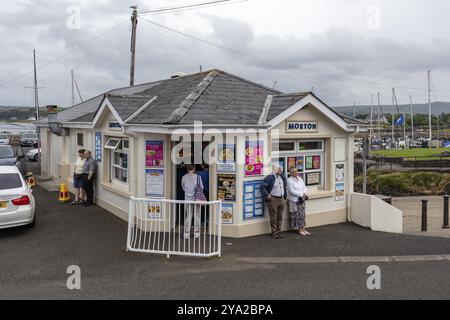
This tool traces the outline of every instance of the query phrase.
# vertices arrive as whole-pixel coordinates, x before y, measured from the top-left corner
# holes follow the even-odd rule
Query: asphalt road
[[[276,260],[284,257],[359,256],[450,254],[450,239],[419,237],[376,233],[348,224],[315,228],[311,237],[300,239],[294,234],[288,234],[286,239],[276,241],[267,236],[263,236],[246,239],[224,239],[224,257],[208,259],[173,257],[169,259],[154,255],[129,253],[125,251],[127,224],[98,207],[83,208],[57,204],[57,195],[38,188],[35,193],[38,204],[38,216],[36,229],[18,228],[0,231],[0,299],[268,299],[450,299],[450,260],[422,262],[358,263],[259,264],[242,262],[238,259],[249,257],[269,257]],[[381,290],[367,290],[367,267],[374,264],[381,268]],[[66,281],[69,276],[66,271],[71,264],[81,267],[81,290],[67,290]]]

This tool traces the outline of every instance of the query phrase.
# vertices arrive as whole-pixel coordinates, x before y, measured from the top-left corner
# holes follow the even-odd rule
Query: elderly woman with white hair
[[[299,177],[298,171],[295,167],[290,169],[290,175],[291,175],[287,181],[288,192],[289,212],[290,224],[292,229],[298,229],[298,234],[302,236],[306,236],[311,234],[306,230],[306,224],[305,201],[308,200],[307,189],[303,180],[301,177]]]

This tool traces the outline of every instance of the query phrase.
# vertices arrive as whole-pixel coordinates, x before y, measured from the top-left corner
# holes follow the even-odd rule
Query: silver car
[[[0,145],[9,145],[10,141],[8,135],[4,134],[0,134]]]
[[[34,227],[36,223],[35,206],[35,200],[32,194],[32,189],[23,178],[17,167],[13,166],[0,166],[0,229],[1,229],[26,225],[30,227]]]

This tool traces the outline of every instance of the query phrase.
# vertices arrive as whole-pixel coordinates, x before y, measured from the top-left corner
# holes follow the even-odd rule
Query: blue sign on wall
[[[101,132],[96,132],[95,135],[95,160],[99,162],[101,162],[102,158],[102,136]]]
[[[260,191],[260,187],[263,181],[259,180],[257,181],[252,181],[244,182],[244,202],[243,200],[244,208],[244,220],[259,218],[264,218],[264,200]]]

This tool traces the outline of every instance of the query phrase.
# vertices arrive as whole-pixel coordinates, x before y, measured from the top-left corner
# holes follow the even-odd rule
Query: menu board
[[[311,173],[306,173],[305,178],[306,176],[306,186],[311,186],[320,185],[321,181],[321,177],[320,172],[315,172]]]
[[[307,156],[305,160],[305,169],[308,170],[320,170],[321,166],[321,157],[319,156]]]
[[[100,132],[95,132],[95,160],[101,162],[102,158],[102,133]]]
[[[219,145],[218,148],[218,154],[217,171],[220,172],[236,172],[236,145],[234,144],[228,144],[226,145]]]
[[[262,181],[252,181],[244,182],[244,197],[243,201],[244,207],[244,220],[259,218],[264,218],[264,200],[259,190],[261,185],[264,182]]]
[[[233,222],[233,204],[229,204],[223,203],[225,204],[222,204],[221,216],[222,224],[232,224]]]
[[[232,174],[218,174],[218,200],[226,201],[230,201],[232,202],[236,201],[236,175]]]
[[[263,174],[263,141],[247,141],[245,151],[246,157],[245,168],[246,172],[246,176],[250,176],[261,175]]]
[[[146,141],[146,167],[160,167],[164,165],[164,142],[162,141]]]
[[[146,196],[159,197],[163,197],[164,195],[164,169],[146,169]]]

